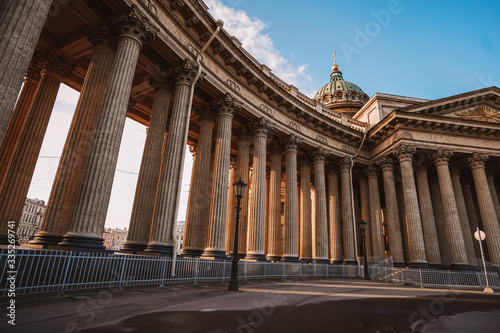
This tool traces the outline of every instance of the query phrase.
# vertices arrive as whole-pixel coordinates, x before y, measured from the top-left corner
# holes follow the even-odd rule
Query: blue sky
[[[495,1],[437,1],[411,0],[389,1],[273,0],[205,0],[213,16],[225,20],[225,30],[239,38],[243,45],[256,59],[272,68],[274,73],[310,97],[322,86],[328,82],[333,63],[332,52],[337,51],[337,62],[346,80],[356,83],[370,96],[377,92],[431,99],[445,97],[493,85],[500,86],[500,4]],[[146,132],[144,126],[127,118],[106,223],[107,227],[128,227]],[[28,195],[47,201],[64,143],[79,94],[62,84],[42,147]],[[184,220],[192,161],[188,153],[186,157],[181,205],[179,211],[179,220]]]

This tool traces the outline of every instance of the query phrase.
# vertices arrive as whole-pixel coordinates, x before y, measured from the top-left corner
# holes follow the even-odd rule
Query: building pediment
[[[483,122],[494,123],[500,123],[500,110],[491,106],[485,105],[481,105],[481,106],[473,108],[468,109],[463,111],[456,112],[446,116],[457,117],[466,120],[471,120]]]

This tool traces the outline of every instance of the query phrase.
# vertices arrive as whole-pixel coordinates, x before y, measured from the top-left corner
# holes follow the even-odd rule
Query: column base
[[[181,254],[186,257],[199,257],[202,255],[203,251],[202,249],[195,249],[191,248],[185,249],[184,248],[181,250]]]
[[[330,260],[330,263],[336,265],[341,265],[343,264],[343,260]]]
[[[63,241],[63,235],[49,234],[51,233],[44,232],[40,232],[35,235],[35,237],[33,240],[28,243],[31,245],[40,245],[44,247],[42,248],[46,248],[49,246],[56,246],[61,242]]]
[[[313,263],[318,264],[329,264],[329,259],[321,258],[315,258],[314,260],[313,258]]]
[[[396,267],[400,268],[404,268],[406,267],[406,263],[404,262],[393,262],[393,266]]]
[[[269,261],[279,261],[281,260],[281,256],[279,255],[266,255],[266,259]]]
[[[205,250],[204,250],[201,256],[201,258],[205,259],[209,258],[214,259],[226,259],[228,258],[224,250],[217,250],[207,249]]]
[[[300,262],[299,257],[297,256],[283,256],[281,260],[283,262]]]
[[[450,267],[451,270],[468,271],[474,271],[473,267],[468,264],[451,264]]]
[[[353,260],[347,260],[347,259],[343,261],[343,264],[346,265],[356,266],[358,265],[357,261]]]
[[[434,269],[442,269],[442,270],[446,269],[445,265],[441,264],[429,264],[430,267]]]
[[[265,261],[266,261],[266,256],[264,254],[252,253],[247,253],[244,259],[247,260]]]
[[[313,261],[313,259],[311,258],[299,258],[299,261],[302,263],[312,263]]]
[[[100,237],[78,236],[80,235],[71,234],[69,235],[65,235],[60,243],[57,245],[63,247],[68,247],[76,249],[84,249],[101,250],[105,250],[105,246],[103,245],[104,239]]]
[[[240,260],[245,258],[246,257],[246,253],[238,253],[238,259],[240,259]],[[232,252],[228,252],[227,255],[227,257],[232,259],[233,255],[233,253]]]
[[[133,252],[131,253],[136,254],[139,252],[144,252],[147,247],[147,244],[141,243],[137,243],[126,241],[120,251],[121,252]]]
[[[426,262],[410,262],[409,266],[407,267],[412,268],[419,268],[417,269],[424,268],[430,268],[429,264]]]
[[[148,244],[144,252],[148,252],[157,253],[161,255],[168,256],[172,256],[173,254],[173,247],[172,245],[154,244]]]

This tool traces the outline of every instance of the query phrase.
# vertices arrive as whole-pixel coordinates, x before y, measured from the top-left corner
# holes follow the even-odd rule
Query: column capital
[[[352,159],[349,157],[343,157],[343,158],[339,160],[338,164],[340,169],[340,171],[348,171],[350,170],[353,163],[352,164]]]
[[[195,160],[196,156],[197,148],[197,144],[190,144],[189,146],[189,150],[192,155],[192,159]]]
[[[233,117],[234,113],[238,112],[241,108],[236,99],[231,96],[231,94],[227,93],[220,98],[219,99],[214,106],[214,110],[217,114],[218,116],[223,115],[227,115]]]
[[[402,144],[398,146],[394,152],[394,155],[398,158],[400,162],[407,161],[411,161],[416,151],[415,147],[404,144]]]
[[[364,171],[364,172],[368,179],[375,178],[377,178],[379,173],[378,169],[374,164],[370,164]]]
[[[325,166],[325,171],[327,175],[333,174],[337,174],[338,172],[338,170],[336,164],[333,162],[329,163]]]
[[[431,158],[434,162],[436,166],[443,165],[448,165],[449,161],[449,160],[453,154],[454,153],[450,150],[442,149],[438,149],[432,154]]]
[[[428,164],[423,164],[415,168],[415,172],[418,173],[422,173],[427,174],[428,170]]]
[[[394,168],[394,160],[391,158],[387,156],[384,156],[375,162],[380,168],[381,166],[382,171],[389,171],[393,172]]]
[[[136,5],[132,5],[128,13],[123,15],[119,17],[116,23],[116,28],[121,37],[125,36],[130,37],[136,40],[141,46],[145,44],[154,38],[159,31],[160,30],[151,23],[148,18],[143,15],[139,10]]]
[[[237,165],[237,161],[235,156],[230,156],[230,160],[229,167],[231,169],[236,169]]]
[[[41,69],[38,58],[39,57],[39,53],[35,51],[35,53],[26,73],[25,77],[24,82],[30,81],[37,82],[40,80],[40,76]]]
[[[88,32],[87,37],[88,41],[95,47],[101,47],[113,51],[116,49],[117,41],[117,36],[112,27],[108,24],[104,24],[93,28]]]
[[[271,156],[275,155],[279,155],[281,157],[283,150],[283,145],[282,145],[277,141],[273,141],[270,145],[269,151],[270,151]]]
[[[62,81],[70,76],[76,66],[72,63],[71,63],[67,57],[63,55],[58,53],[55,49],[51,49],[46,51],[39,54],[38,59],[42,74],[47,71],[59,76],[60,80]]]
[[[158,95],[159,94],[168,94],[171,98],[173,94],[173,81],[166,72],[160,72],[156,74],[154,79],[149,80],[149,82],[154,92],[154,96]]]
[[[474,153],[470,155],[467,160],[471,169],[473,170],[479,168],[483,168],[485,167],[485,163],[489,158],[489,156],[485,154],[475,153]]]
[[[175,81],[175,85],[183,84],[184,85],[191,85],[191,84],[196,76],[197,75],[197,71],[196,67],[192,64],[192,62],[187,59],[186,59],[173,71],[172,76],[173,80]]]
[[[311,162],[310,158],[306,155],[303,155],[298,158],[298,164],[301,169],[304,166],[309,166],[310,168]]]
[[[317,148],[311,153],[311,157],[314,163],[320,162],[324,163],[325,162],[325,158],[329,155],[328,154],[325,150],[321,148]]]
[[[206,122],[215,123],[216,115],[210,107],[206,107],[206,108],[195,110],[195,115],[196,113],[199,117],[200,122]]]
[[[236,132],[236,140],[238,144],[243,143],[245,143],[250,144],[252,139],[251,133],[250,129],[246,126],[241,126]]]
[[[286,151],[293,150],[297,151],[302,144],[302,142],[298,137],[293,134],[289,134],[288,137],[283,140],[283,146],[284,146]]]
[[[252,124],[251,126],[254,136],[266,136],[270,133],[269,132],[273,130],[274,126],[267,120],[263,117],[261,117]]]

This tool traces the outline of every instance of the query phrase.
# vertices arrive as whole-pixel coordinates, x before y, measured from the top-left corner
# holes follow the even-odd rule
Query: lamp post
[[[363,242],[364,262],[364,279],[366,280],[370,280],[370,278],[368,268],[367,258],[366,239],[366,234],[367,224],[364,220],[360,221],[360,227],[362,235]]]
[[[229,291],[239,291],[238,282],[238,260],[239,262],[238,253],[238,240],[239,220],[239,216],[241,209],[241,199],[243,195],[245,188],[247,185],[242,181],[240,176],[238,181],[232,185],[235,187],[235,192],[237,201],[236,210],[236,218],[234,228],[234,241],[232,261],[231,270],[231,276],[228,288]]]

